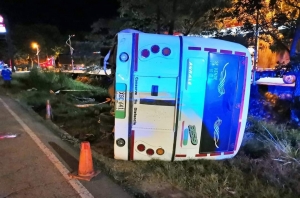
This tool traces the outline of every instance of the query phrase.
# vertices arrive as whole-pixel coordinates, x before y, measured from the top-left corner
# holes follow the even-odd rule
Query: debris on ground
[[[27,91],[37,91],[37,89],[35,88],[30,88],[32,89],[27,89]]]
[[[1,134],[0,135],[0,139],[4,139],[15,138],[20,135],[18,134],[11,134],[3,133]]]

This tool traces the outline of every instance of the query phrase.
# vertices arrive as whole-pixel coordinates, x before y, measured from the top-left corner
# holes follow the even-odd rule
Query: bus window
[[[118,33],[117,38],[117,44],[114,51],[115,71],[114,77],[115,85],[115,127],[114,131],[115,135],[114,151],[115,159],[126,160],[147,160],[156,159],[168,161],[195,159],[224,159],[234,157],[239,150],[243,136],[247,117],[250,90],[251,70],[251,56],[247,48],[235,43],[215,39],[205,38],[149,34],[135,32],[133,33]]]

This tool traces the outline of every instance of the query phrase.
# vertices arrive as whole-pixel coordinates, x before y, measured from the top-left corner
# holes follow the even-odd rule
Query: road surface
[[[14,138],[10,138],[0,139],[0,198],[78,198],[82,197],[109,198],[127,198],[134,197],[127,193],[119,186],[114,183],[105,175],[101,172],[98,176],[94,178],[89,182],[72,179],[67,175],[70,171],[77,170],[78,166],[78,161],[79,151],[67,143],[63,141],[41,123],[37,121],[27,113],[24,109],[19,106],[17,102],[4,95],[3,89],[0,89],[0,136],[7,134],[13,135],[17,134],[18,136]]]

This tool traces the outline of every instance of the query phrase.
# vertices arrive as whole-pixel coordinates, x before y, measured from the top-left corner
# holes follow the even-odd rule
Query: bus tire
[[[105,124],[114,125],[114,116],[111,115],[110,112],[103,112],[105,113],[101,113],[99,117],[100,119],[100,123]]]
[[[100,123],[100,132],[105,132],[103,133],[108,132],[112,133],[113,129],[114,129],[114,125],[108,124],[106,124]]]

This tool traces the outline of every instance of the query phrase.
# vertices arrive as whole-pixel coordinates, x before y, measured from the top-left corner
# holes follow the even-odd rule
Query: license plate
[[[115,117],[117,118],[124,119],[126,116],[126,84],[122,83],[116,83],[116,95],[115,106],[116,108],[115,113]]]

